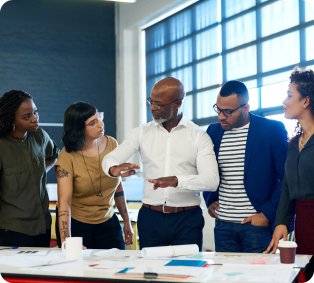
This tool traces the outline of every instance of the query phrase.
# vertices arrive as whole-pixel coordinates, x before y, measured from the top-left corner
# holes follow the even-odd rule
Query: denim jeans
[[[243,224],[231,222],[223,221],[216,218],[214,231],[215,239],[215,250],[218,252],[238,252],[255,253],[259,253],[265,251],[271,240],[272,236],[272,230],[271,226],[254,226],[249,223]]]

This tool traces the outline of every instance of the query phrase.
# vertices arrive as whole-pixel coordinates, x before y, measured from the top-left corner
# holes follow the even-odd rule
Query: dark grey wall
[[[11,0],[3,5],[0,14],[0,95],[10,89],[23,89],[32,95],[39,110],[41,123],[62,123],[64,111],[68,105],[76,101],[85,101],[93,104],[101,111],[105,112],[106,133],[115,137],[116,130],[115,113],[115,50],[114,3],[92,0]],[[46,126],[45,130],[52,136],[60,147],[62,146],[61,140],[62,128]]]

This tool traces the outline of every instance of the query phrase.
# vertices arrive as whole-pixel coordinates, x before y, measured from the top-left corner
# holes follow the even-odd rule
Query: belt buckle
[[[175,206],[175,211],[167,211],[169,212],[165,211],[165,207],[167,207],[167,205],[163,204],[162,207],[162,212],[167,214],[172,213],[177,213],[178,212],[178,208],[176,207]]]
[[[165,211],[165,209],[166,205],[164,203],[162,206],[162,212],[168,214],[172,212],[169,212]]]

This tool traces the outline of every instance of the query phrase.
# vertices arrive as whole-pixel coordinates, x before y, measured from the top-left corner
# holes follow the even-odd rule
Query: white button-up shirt
[[[139,152],[143,164],[144,186],[144,195],[142,201],[147,204],[154,205],[165,205],[177,207],[199,205],[201,201],[200,196],[200,191],[215,191],[219,184],[219,175],[217,162],[210,137],[191,121],[182,118],[178,125],[169,132],[160,124],[153,121],[140,127],[134,129],[128,138],[114,150],[104,157],[102,164],[103,169],[108,175],[109,167],[117,165],[126,162],[133,154]],[[176,176],[178,180],[178,187],[172,187],[153,189],[153,184],[146,180],[170,176]]]

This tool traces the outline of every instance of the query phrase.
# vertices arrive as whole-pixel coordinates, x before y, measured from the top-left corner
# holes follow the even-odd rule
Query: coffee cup
[[[67,237],[63,243],[62,244],[62,251],[67,259],[78,259],[82,258],[82,256],[83,242],[82,237]]]
[[[278,247],[280,251],[280,259],[281,263],[290,264],[294,263],[295,261],[295,256],[297,247],[297,243],[293,241],[279,241],[278,246]]]

